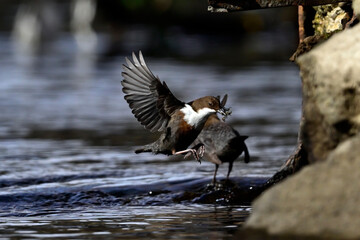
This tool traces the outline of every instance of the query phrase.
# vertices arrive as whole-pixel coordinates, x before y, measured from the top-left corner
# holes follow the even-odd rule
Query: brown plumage
[[[217,112],[222,113],[224,112],[220,105],[220,101],[219,97],[206,96],[187,103],[182,102],[175,97],[167,86],[165,82],[161,82],[158,77],[155,77],[146,64],[141,52],[139,52],[139,60],[134,53],[132,54],[133,62],[126,58],[127,66],[123,64],[123,70],[122,75],[124,79],[121,81],[125,95],[125,99],[128,103],[135,117],[144,127],[152,132],[158,131],[162,133],[157,141],[137,149],[135,153],[147,152],[160,153],[170,155],[174,154],[191,152],[198,161],[202,155],[204,146],[200,145],[195,149],[186,149],[196,138],[210,115]]]

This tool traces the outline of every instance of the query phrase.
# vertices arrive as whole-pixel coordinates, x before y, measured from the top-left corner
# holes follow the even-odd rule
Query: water
[[[18,55],[7,37],[1,35],[0,40],[0,157],[0,233],[2,238],[64,238],[117,238],[133,239],[141,237],[164,239],[222,239],[231,238],[242,224],[251,211],[250,200],[257,194],[252,191],[275,173],[295,148],[301,107],[300,80],[297,67],[287,62],[274,64],[263,62],[239,67],[183,62],[172,59],[157,59],[144,56],[153,72],[166,82],[176,96],[186,102],[205,95],[229,95],[227,106],[232,106],[233,114],[226,120],[242,134],[251,136],[246,140],[251,156],[250,164],[246,164],[241,159],[236,161],[231,175],[232,185],[215,190],[208,187],[213,175],[214,165],[205,161],[200,165],[194,160],[147,154],[134,155],[135,146],[148,143],[157,138],[140,126],[131,113],[121,91],[121,66],[124,62],[124,55],[109,61],[101,61],[85,56],[77,56],[72,50],[71,40],[65,39],[61,43],[65,50],[47,53],[35,58]],[[219,168],[218,175],[219,180],[223,179],[227,170],[226,165]]]
[[[104,210],[100,209],[96,210],[80,211],[61,213],[62,211],[49,212],[47,216],[39,217],[27,217],[22,219],[10,217],[5,220],[7,221],[0,220],[0,227],[6,227],[5,233],[15,237],[42,238],[61,238],[65,239],[72,238],[96,238],[105,237],[108,239],[135,239],[141,237],[162,239],[183,238],[187,239],[210,238],[216,239],[226,237],[230,238],[236,231],[239,224],[247,214],[243,214],[249,209],[245,207],[232,207],[214,206],[194,205],[192,206],[176,205],[170,206],[154,207],[150,206],[140,207],[135,206],[119,207],[112,207],[104,216]],[[49,232],[50,228],[55,228],[57,232]]]

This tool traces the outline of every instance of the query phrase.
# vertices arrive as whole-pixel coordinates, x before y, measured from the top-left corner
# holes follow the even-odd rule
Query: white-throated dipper
[[[123,64],[122,81],[123,91],[125,94],[125,99],[128,103],[135,117],[144,127],[152,132],[160,131],[161,134],[158,140],[152,143],[135,150],[135,153],[150,152],[156,154],[160,153],[170,155],[191,153],[199,162],[204,153],[204,145],[200,143],[191,149],[187,149],[200,133],[206,121],[210,115],[217,112],[226,115],[225,111],[220,105],[220,98],[211,96],[203,97],[187,103],[182,102],[174,96],[167,86],[165,82],[161,82],[158,77],[155,77],[146,64],[140,50],[138,59],[134,53],[132,53],[133,62],[126,58],[127,66]]]
[[[205,159],[215,164],[215,169],[212,184],[216,184],[216,178],[217,172],[219,165],[227,161],[229,164],[227,176],[228,181],[233,166],[233,162],[244,152],[244,162],[248,163],[250,159],[249,153],[246,145],[244,141],[249,137],[247,136],[241,136],[238,132],[225,122],[220,120],[216,114],[211,114],[208,118],[203,128],[203,129],[194,142],[194,144],[204,144],[206,150],[204,154]],[[220,106],[224,108],[227,100],[227,95],[225,95],[221,102]]]

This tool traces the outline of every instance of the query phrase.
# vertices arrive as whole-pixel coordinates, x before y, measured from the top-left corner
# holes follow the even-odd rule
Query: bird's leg
[[[191,148],[192,149],[188,149],[181,151],[175,152],[174,155],[184,154],[187,153],[184,157],[184,158],[188,158],[192,154],[197,161],[201,164],[201,161],[199,156],[196,150]]]
[[[205,149],[204,145],[200,143],[201,144],[198,144],[192,148],[191,149],[187,149],[182,151],[175,152],[174,155],[182,154],[186,153],[186,156],[185,154],[184,158],[188,158],[192,154],[197,161],[201,164],[201,158],[203,157],[205,150]]]
[[[218,164],[215,164],[215,169],[213,178],[212,182],[212,186],[213,184],[215,187],[216,181],[216,177],[219,166]]]
[[[199,162],[201,165],[201,161],[200,161],[203,156],[205,152],[205,147],[202,143],[198,143],[200,144],[195,145],[192,149],[196,151],[196,156],[199,158],[197,158],[194,156]]]
[[[229,177],[232,170],[233,164],[233,162],[229,162],[229,164],[227,176],[227,180],[229,180]]]

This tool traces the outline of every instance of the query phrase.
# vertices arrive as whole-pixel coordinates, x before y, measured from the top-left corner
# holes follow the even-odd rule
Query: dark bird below
[[[199,144],[190,149],[187,149],[200,133],[206,121],[211,114],[220,113],[226,116],[226,111],[220,103],[220,97],[206,96],[187,103],[181,101],[174,96],[165,82],[161,82],[158,77],[155,77],[146,64],[141,52],[139,52],[139,60],[134,53],[132,54],[133,62],[126,58],[127,66],[123,64],[122,81],[123,91],[125,94],[125,99],[128,103],[135,117],[144,127],[152,132],[160,131],[161,134],[158,140],[152,143],[135,150],[135,153],[150,152],[157,154],[159,153],[168,155],[172,155],[190,153],[199,161],[204,153],[204,144]]]
[[[226,123],[220,120],[216,114],[211,114],[207,120],[201,132],[193,144],[204,144],[206,150],[204,154],[205,159],[215,164],[215,169],[213,178],[212,182],[213,186],[216,182],[216,177],[219,166],[220,165],[225,162],[228,162],[229,164],[227,176],[228,181],[233,166],[233,162],[244,152],[244,162],[247,163],[250,161],[250,158],[247,146],[246,147],[245,141],[249,136],[242,136],[234,129]],[[226,94],[220,104],[224,107],[228,96]]]

